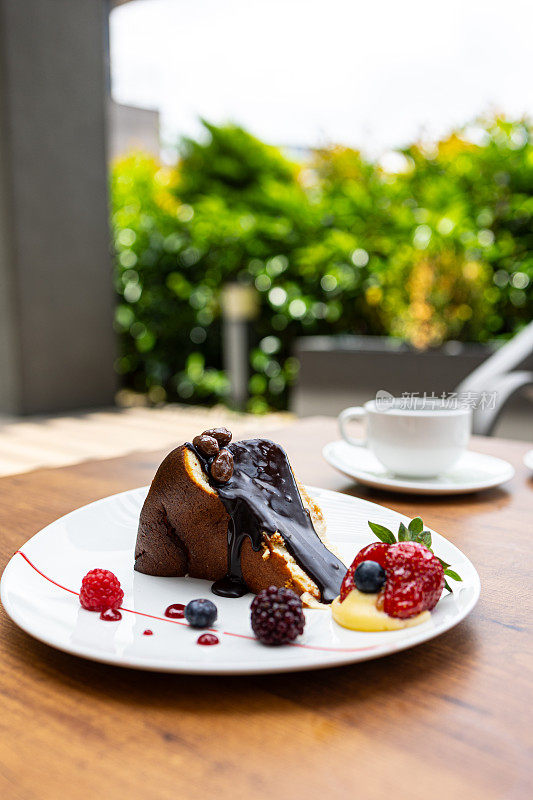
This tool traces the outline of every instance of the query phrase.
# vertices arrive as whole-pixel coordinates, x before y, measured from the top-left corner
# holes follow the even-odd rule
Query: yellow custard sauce
[[[391,631],[419,625],[429,620],[431,616],[429,611],[425,611],[413,617],[402,619],[390,616],[376,607],[377,594],[365,594],[354,588],[342,603],[338,596],[331,604],[332,614],[335,621],[343,627],[359,631]]]

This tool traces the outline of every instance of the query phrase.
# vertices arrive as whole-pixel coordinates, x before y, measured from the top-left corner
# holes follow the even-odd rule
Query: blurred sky
[[[532,48],[533,0],[432,0],[193,0],[137,0],[114,10],[111,15],[112,94],[118,102],[160,109],[164,142],[173,143],[181,133],[197,134],[199,115],[215,122],[235,120],[272,144],[308,147],[334,141],[362,148],[370,156],[420,137],[435,137],[491,108],[515,116],[533,112]]]

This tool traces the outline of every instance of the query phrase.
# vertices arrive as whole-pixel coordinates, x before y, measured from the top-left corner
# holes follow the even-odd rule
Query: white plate
[[[469,493],[497,486],[513,478],[515,471],[511,464],[499,458],[467,450],[455,465],[445,473],[435,478],[409,478],[396,476],[380,463],[366,447],[355,447],[342,440],[328,443],[323,450],[323,456],[328,463],[342,473],[362,484],[386,490],[392,490],[400,493],[432,495],[459,494]]]
[[[215,598],[210,592],[210,582],[189,578],[160,578],[133,572],[133,557],[138,517],[147,489],[141,488],[105,498],[58,519],[31,538],[11,559],[2,576],[0,594],[5,610],[15,623],[32,636],[63,651],[105,663],[158,671],[215,674],[241,674],[291,671],[339,665],[383,656],[429,640],[456,625],[472,610],[480,594],[478,572],[460,550],[438,534],[434,534],[434,551],[464,577],[454,594],[443,596],[428,622],[417,627],[393,632],[366,633],[349,631],[334,623],[330,610],[306,610],[306,629],[297,644],[274,648],[263,646],[253,638],[249,620],[251,594],[239,599]],[[326,513],[329,535],[349,564],[359,549],[375,539],[367,524],[368,519],[396,528],[404,516],[369,502],[325,490],[309,489]],[[118,622],[102,622],[98,613],[82,610],[77,595],[83,575],[94,567],[111,569],[119,578],[125,592],[123,618]],[[197,646],[198,632],[182,621],[173,621],[162,616],[167,605],[200,597],[211,597],[218,606],[217,634],[221,643],[214,646]],[[153,636],[142,635],[146,628],[153,630]]]
[[[532,472],[533,470],[533,449],[526,452],[526,453],[523,458],[523,462],[527,468],[529,468]]]

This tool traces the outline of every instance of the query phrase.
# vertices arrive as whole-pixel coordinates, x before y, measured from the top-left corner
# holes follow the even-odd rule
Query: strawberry
[[[342,603],[350,591],[354,589],[354,573],[358,565],[363,561],[371,560],[378,563],[385,569],[386,553],[390,545],[380,542],[376,542],[362,548],[357,555],[352,563],[345,576],[342,583],[340,593],[340,599]]]
[[[461,577],[445,562],[433,554],[431,532],[424,529],[423,522],[419,516],[410,521],[407,527],[400,522],[398,540],[392,531],[380,524],[368,521],[370,528],[380,540],[363,548],[357,555],[347,572],[341,586],[340,597],[341,603],[355,587],[354,574],[356,569],[362,561],[375,561],[386,571],[386,585],[379,594],[376,603],[379,610],[383,610],[392,617],[407,618],[418,614],[425,610],[432,610],[440,599],[443,588],[452,591],[446,579],[450,578],[455,581],[462,581]]]
[[[425,610],[432,610],[437,603],[444,587],[444,570],[438,558],[423,544],[411,541],[406,541],[388,546],[384,567],[387,575],[384,591],[384,611],[392,617],[407,618],[418,614]]]

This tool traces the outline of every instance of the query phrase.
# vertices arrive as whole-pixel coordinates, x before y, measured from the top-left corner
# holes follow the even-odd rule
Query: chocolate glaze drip
[[[346,568],[324,545],[315,530],[308,512],[303,505],[289,461],[283,449],[273,442],[265,439],[253,439],[229,444],[227,449],[231,451],[234,461],[234,474],[227,483],[221,484],[213,479],[209,470],[212,458],[204,455],[191,444],[186,444],[197,456],[210,483],[217,492],[230,517],[228,528],[228,574],[213,584],[212,591],[220,596],[239,597],[249,591],[244,581],[241,566],[241,549],[246,536],[250,539],[253,549],[258,552],[261,548],[263,532],[271,535],[279,531],[287,549],[301,568],[310,576],[319,588],[323,602],[330,602],[340,593],[340,587]]]

